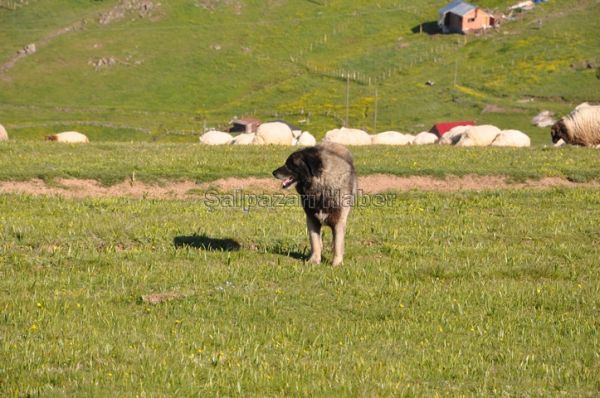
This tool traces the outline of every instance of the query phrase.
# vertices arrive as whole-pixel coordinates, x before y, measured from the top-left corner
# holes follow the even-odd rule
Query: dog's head
[[[563,141],[567,142],[568,137],[567,130],[566,126],[562,120],[560,120],[554,124],[551,128],[551,133],[552,141],[553,143],[557,143],[560,139],[563,139]]]
[[[273,171],[273,176],[282,181],[282,188],[288,188],[297,182],[308,182],[311,178],[320,176],[322,169],[322,161],[317,147],[310,147],[292,153],[287,159],[284,165]]]

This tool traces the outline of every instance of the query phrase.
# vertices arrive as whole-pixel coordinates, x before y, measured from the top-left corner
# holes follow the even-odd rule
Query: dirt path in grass
[[[166,181],[160,184],[148,184],[137,181],[126,181],[110,186],[104,186],[94,180],[78,179],[56,179],[50,185],[39,179],[24,181],[8,181],[0,182],[0,193],[18,193],[36,195],[58,196],[72,198],[121,197],[158,199],[188,199],[201,198],[206,191],[213,190],[221,192],[244,191],[250,193],[267,193],[282,192],[278,182],[270,178],[235,178],[231,177],[208,182],[180,181]],[[379,174],[359,177],[359,188],[365,195],[384,192],[423,191],[449,192],[462,191],[478,191],[502,189],[545,189],[555,187],[573,188],[578,187],[600,187],[600,181],[581,183],[575,183],[561,177],[548,177],[538,180],[530,180],[520,183],[512,183],[504,176],[485,176],[469,175],[460,177],[452,176],[441,179],[429,176],[417,176],[403,177]]]

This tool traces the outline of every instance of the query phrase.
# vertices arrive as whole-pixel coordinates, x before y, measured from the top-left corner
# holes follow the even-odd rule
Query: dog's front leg
[[[322,243],[321,236],[321,224],[317,218],[313,216],[307,214],[307,226],[311,248],[311,255],[308,261],[316,264],[320,264],[321,260]]]

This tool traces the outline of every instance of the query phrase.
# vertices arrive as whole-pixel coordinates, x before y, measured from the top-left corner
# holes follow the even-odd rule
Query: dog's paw
[[[307,261],[310,263],[317,264],[317,265],[321,263],[321,258],[320,256],[316,256],[312,255]]]
[[[335,257],[332,262],[332,265],[335,267],[339,266],[343,264],[343,257]]]

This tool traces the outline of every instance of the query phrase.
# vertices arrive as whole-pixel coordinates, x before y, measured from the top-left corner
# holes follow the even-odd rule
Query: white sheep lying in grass
[[[294,139],[292,131],[287,124],[280,122],[268,122],[260,125],[257,130],[253,143],[257,145],[292,145]]]
[[[434,144],[438,141],[438,136],[435,134],[428,132],[422,132],[418,134],[417,134],[414,139],[412,143],[414,145],[425,145]]]
[[[584,108],[593,107],[596,105],[592,105],[587,102],[583,102],[575,107],[575,110],[578,110]]]
[[[492,125],[482,125],[478,126],[472,126],[465,132],[455,146],[486,146],[490,145],[501,131],[500,129]]]
[[[236,145],[250,145],[252,144],[255,137],[255,133],[242,133],[233,138],[231,144]]]
[[[577,108],[554,124],[551,129],[551,135],[553,143],[557,143],[561,139],[567,144],[594,147],[600,145],[600,106],[595,106],[584,103],[579,105]]]
[[[226,145],[230,143],[234,138],[228,133],[220,131],[213,130],[205,133],[199,139],[201,144],[208,145]]]
[[[314,136],[308,132],[302,132],[302,134],[298,137],[297,141],[297,145],[300,146],[314,146],[318,143],[317,142]]]
[[[371,145],[371,138],[369,134],[362,130],[346,128],[342,127],[343,128],[331,130],[327,132],[323,141],[336,143],[344,145]]]
[[[402,146],[411,144],[414,138],[408,137],[401,133],[393,131],[388,131],[377,134],[371,136],[371,141],[372,145],[397,145]]]
[[[53,141],[63,143],[89,143],[89,140],[87,136],[81,133],[73,131],[63,132],[56,134],[50,135],[45,138],[49,141]]]
[[[0,123],[0,141],[4,141],[8,140],[8,135],[6,130]]]
[[[504,130],[499,133],[491,144],[491,146],[510,147],[530,147],[531,143],[529,136],[522,132],[517,130]]]
[[[456,126],[451,129],[444,134],[442,136],[438,141],[438,144],[443,145],[456,145],[461,138],[468,129],[473,126],[467,125],[459,125],[461,126]]]

